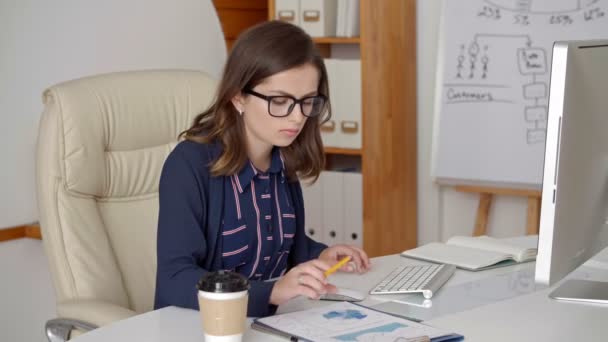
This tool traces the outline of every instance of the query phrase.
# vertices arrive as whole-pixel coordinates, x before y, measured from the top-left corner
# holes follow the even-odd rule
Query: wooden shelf
[[[361,156],[362,154],[362,150],[360,149],[341,148],[331,147],[325,147],[324,149],[326,154],[333,154],[352,155],[356,155]]]
[[[15,239],[26,238],[42,239],[40,228],[38,224],[33,224],[31,225],[22,226],[11,228],[0,228],[0,241],[6,241]]]
[[[317,43],[318,44],[359,44],[360,42],[360,38],[358,37],[313,37],[313,41]]]

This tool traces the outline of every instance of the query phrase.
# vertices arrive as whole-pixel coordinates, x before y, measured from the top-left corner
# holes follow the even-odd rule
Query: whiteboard
[[[529,188],[538,188],[542,182],[552,44],[555,40],[608,38],[608,0],[443,0],[436,89],[432,173],[439,184],[463,184]]]

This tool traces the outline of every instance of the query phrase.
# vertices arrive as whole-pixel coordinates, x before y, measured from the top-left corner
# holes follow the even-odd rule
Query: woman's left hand
[[[338,244],[340,245],[334,245],[323,250],[319,256],[319,258],[330,265],[334,265],[343,258],[347,256],[351,256],[351,262],[348,263],[340,268],[341,271],[348,272],[354,272],[365,273],[370,269],[371,265],[369,258],[363,250],[354,246]]]

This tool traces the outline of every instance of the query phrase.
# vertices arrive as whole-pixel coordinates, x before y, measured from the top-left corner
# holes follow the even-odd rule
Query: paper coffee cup
[[[237,342],[241,341],[246,325],[249,282],[245,277],[235,272],[218,271],[216,272],[209,272],[204,275],[197,285],[199,306],[205,340],[211,342]]]

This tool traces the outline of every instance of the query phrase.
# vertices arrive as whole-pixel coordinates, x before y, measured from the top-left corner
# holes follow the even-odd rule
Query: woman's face
[[[299,104],[295,105],[290,114],[284,117],[274,117],[269,114],[269,105],[268,101],[259,97],[245,93],[237,96],[233,102],[238,110],[243,111],[243,115],[248,145],[256,150],[270,148],[274,146],[284,147],[290,145],[301,132],[308,118],[303,115]],[[265,96],[291,96],[297,99],[310,96],[318,95],[318,88],[320,76],[316,67],[310,63],[278,73],[269,77],[252,89],[255,92]],[[280,99],[274,101],[271,109],[274,115],[281,114],[281,110],[290,104],[283,105]]]

